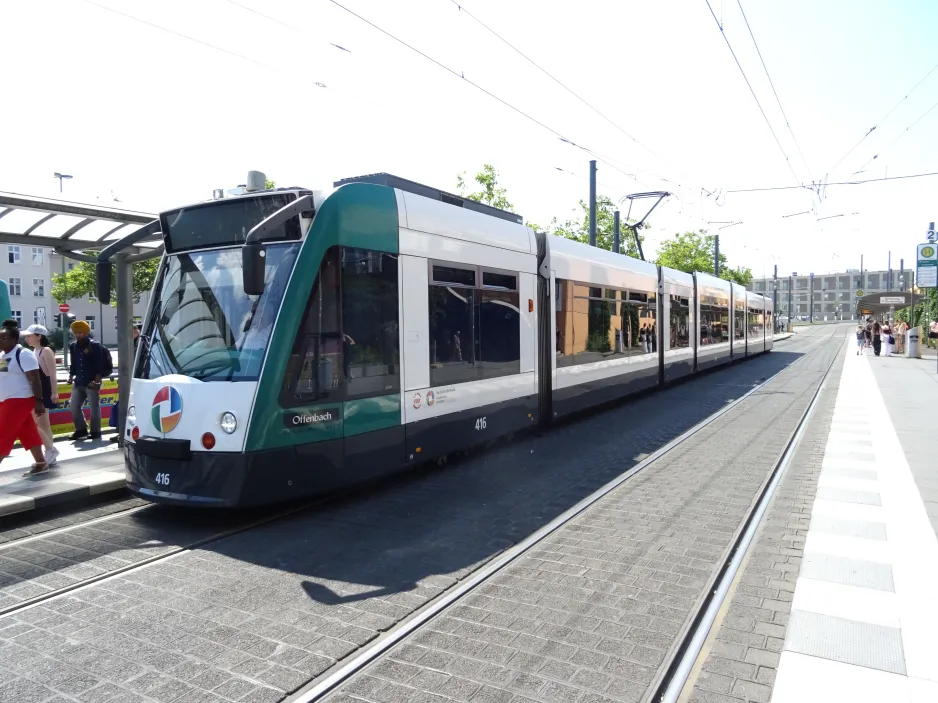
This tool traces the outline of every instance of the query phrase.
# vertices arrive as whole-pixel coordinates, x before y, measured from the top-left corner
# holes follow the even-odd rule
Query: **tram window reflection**
[[[671,295],[670,300],[670,349],[682,348],[686,348],[690,346],[690,299],[686,297]]]
[[[437,268],[460,271],[464,269],[433,265],[434,274],[429,289],[430,382],[433,387],[499,377],[520,373],[520,312],[517,274],[483,270],[470,272],[471,276],[462,276],[463,285],[450,285],[438,283],[443,278],[436,273]],[[454,278],[459,276],[452,274],[444,278]],[[481,281],[482,287],[475,287]]]

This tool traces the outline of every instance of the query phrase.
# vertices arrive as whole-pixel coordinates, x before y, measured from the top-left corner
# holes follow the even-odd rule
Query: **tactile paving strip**
[[[862,504],[882,507],[882,503],[880,494],[872,491],[863,491],[830,487],[819,487],[817,493],[817,498],[834,501]]]
[[[799,576],[806,578],[890,592],[895,592],[892,570],[890,564],[885,564],[830,555],[805,552]]]
[[[803,654],[904,675],[906,671],[900,629],[855,621],[804,611],[796,610],[791,613],[786,638],[785,649]]]
[[[848,478],[873,481],[878,480],[878,474],[875,470],[834,467],[830,468],[822,468],[821,476],[841,477]]]
[[[811,520],[810,529],[834,535],[884,541],[887,539],[885,523],[870,521],[848,520],[825,515],[814,515]]]

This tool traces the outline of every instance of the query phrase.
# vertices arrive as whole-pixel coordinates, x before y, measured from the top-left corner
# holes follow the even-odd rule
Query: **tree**
[[[674,238],[663,242],[659,250],[656,263],[663,266],[689,273],[698,272],[712,272],[716,245],[715,236],[702,229],[697,232],[677,233]],[[742,267],[729,268],[725,253],[721,252],[719,256],[720,270],[720,278],[738,283],[748,287],[752,281],[751,269]]]
[[[267,190],[271,190],[276,188],[276,183],[275,181],[268,178],[265,178],[265,189]]]
[[[563,224],[559,224],[556,217],[552,219],[550,224],[545,228],[529,222],[529,225],[537,231],[546,231],[551,234],[574,240],[583,243],[589,244],[589,204],[581,199],[578,204],[581,211],[581,217],[566,220]],[[608,196],[600,195],[597,199],[596,232],[596,243],[597,247],[612,251],[614,240],[614,213],[617,207]],[[624,217],[620,224],[620,252],[635,259],[640,257],[631,231],[625,225]],[[645,238],[639,235],[640,242]]]
[[[498,184],[498,173],[492,165],[486,163],[482,170],[475,175],[473,180],[481,186],[483,190],[466,194],[467,186],[465,179],[465,171],[457,175],[457,187],[460,195],[471,200],[484,203],[496,208],[510,212],[514,212],[513,206],[506,197],[506,189]]]
[[[88,296],[96,297],[96,277],[95,264],[80,262],[71,270],[64,274],[54,274],[52,278],[52,287],[51,294],[57,302],[62,303],[70,299],[74,300]],[[160,259],[158,257],[132,264],[133,288],[134,302],[139,302],[141,294],[151,290],[156,276]],[[111,286],[111,304],[116,306],[116,273],[112,265]]]

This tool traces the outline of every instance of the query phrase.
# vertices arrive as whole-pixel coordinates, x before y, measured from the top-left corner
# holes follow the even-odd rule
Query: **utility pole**
[[[891,250],[888,254],[887,273],[887,280],[886,287],[887,291],[892,289],[892,280],[891,257]]]
[[[813,324],[813,295],[814,275],[815,274],[811,273],[809,279],[810,286],[809,291],[809,322]]]
[[[773,273],[773,319],[776,320],[775,325],[777,328],[778,304],[778,288],[777,265],[775,263]],[[775,330],[773,330],[774,335]]]
[[[792,322],[792,297],[793,277],[789,275],[788,298],[788,309],[787,313],[788,321],[788,325],[791,326]]]
[[[620,253],[620,212],[617,208],[614,212],[614,228],[613,251],[615,253]]]
[[[715,237],[714,263],[714,276],[719,277],[719,237],[718,233]]]
[[[860,290],[865,289],[865,284],[863,275],[864,269],[863,256],[861,253],[860,276]]]
[[[589,174],[589,245],[596,247],[596,218],[597,214],[596,195],[596,160],[591,160]]]

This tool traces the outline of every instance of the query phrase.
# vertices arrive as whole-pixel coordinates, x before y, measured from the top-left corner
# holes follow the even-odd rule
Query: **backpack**
[[[102,363],[102,367],[103,371],[102,375],[102,379],[110,377],[113,373],[114,370],[113,365],[113,361],[110,352],[103,344],[99,344],[100,349],[103,356]]]

